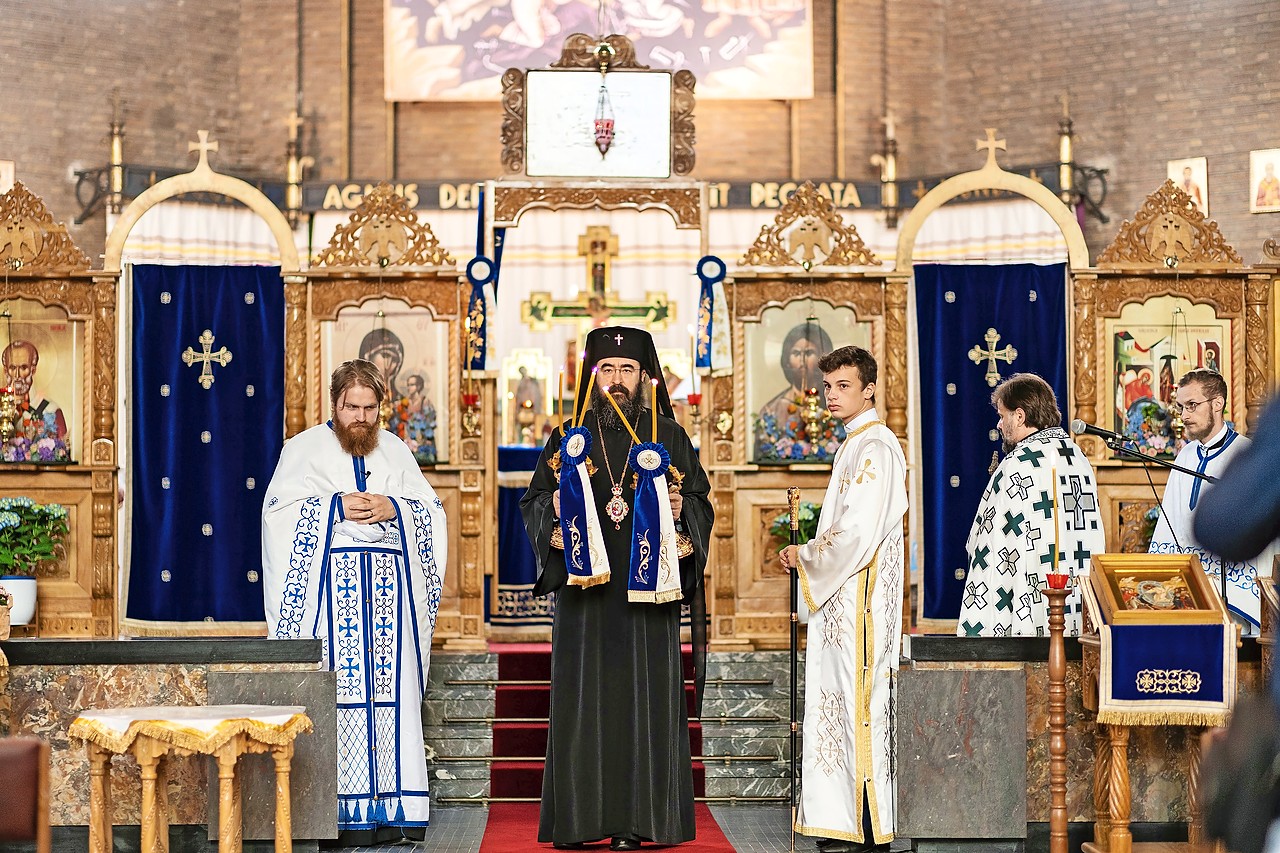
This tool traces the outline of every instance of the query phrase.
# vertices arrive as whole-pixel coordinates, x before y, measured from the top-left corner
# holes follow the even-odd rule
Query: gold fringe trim
[[[655,593],[654,601],[659,604],[666,603],[680,599],[683,594],[682,590],[678,588]]]
[[[606,583],[610,581],[610,572],[607,571],[601,574],[588,576],[569,575],[567,584],[587,588]]]
[[[653,592],[628,590],[628,599],[630,603],[656,603],[656,593]]]
[[[67,731],[70,737],[92,742],[116,754],[121,754],[127,751],[138,736],[143,735],[179,748],[207,754],[218,750],[237,735],[247,733],[257,742],[273,745],[284,745],[293,741],[298,733],[310,733],[313,729],[312,720],[305,714],[295,714],[283,725],[270,724],[244,718],[227,720],[217,725],[212,732],[205,732],[172,722],[135,720],[123,734],[97,720],[77,718]]]
[[[1188,711],[1154,710],[1142,711],[1100,710],[1097,715],[1098,723],[1134,726],[1159,726],[1172,725],[1206,727],[1220,727],[1227,723],[1229,712],[1223,711],[1204,711],[1200,712]]]
[[[802,593],[810,614],[817,613],[819,609],[814,600],[810,589],[809,580],[805,571],[797,555],[796,566],[796,571],[798,574]]]
[[[142,637],[267,637],[267,622],[206,622],[202,621],[180,622],[165,622],[130,619],[121,620],[121,633],[127,636]]]

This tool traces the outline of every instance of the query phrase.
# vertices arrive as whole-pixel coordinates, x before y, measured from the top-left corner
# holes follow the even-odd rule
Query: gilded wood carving
[[[678,229],[698,230],[702,226],[702,190],[694,186],[664,187],[660,185],[628,186],[613,185],[593,187],[574,186],[506,185],[495,183],[492,187],[495,226],[515,226],[523,213],[532,208],[557,209],[600,209],[609,210],[632,209],[640,211],[655,209],[665,210],[672,216]]]
[[[29,191],[21,181],[15,181],[13,187],[0,198],[0,267],[15,271],[25,267],[30,272],[86,270],[91,266],[90,258],[72,242],[64,224],[55,221],[40,198]]]
[[[456,266],[456,261],[441,245],[428,224],[420,220],[405,198],[397,193],[388,183],[383,182],[367,195],[346,222],[336,229],[327,247],[317,257],[315,267],[427,267]]]
[[[525,140],[524,119],[526,108],[525,97],[526,89],[524,70],[513,68],[505,71],[501,78],[503,115],[500,133],[500,141],[502,146],[501,161],[504,171],[509,174],[518,174],[523,172],[525,167]]]
[[[831,200],[818,192],[812,181],[806,181],[795,190],[779,211],[772,224],[763,226],[755,242],[746,252],[739,263],[744,266],[785,267],[843,266],[877,266],[883,263],[867,247],[852,224],[847,225]]]
[[[1274,238],[1270,238],[1264,241],[1263,250],[1264,259],[1271,261],[1280,262],[1280,241]]]
[[[675,175],[686,176],[692,172],[696,162],[694,111],[696,105],[695,90],[696,81],[693,73],[688,70],[681,70],[676,72],[673,79],[671,131],[672,139],[672,170]]]
[[[633,42],[624,35],[615,33],[602,38],[581,33],[574,33],[567,37],[562,47],[562,53],[559,59],[550,64],[552,68],[578,69],[598,69],[602,63],[600,47],[602,43],[608,46],[610,53],[606,53],[604,63],[610,69],[622,69],[649,70],[650,66],[639,64]]]
[[[1096,264],[1099,269],[1145,269],[1173,267],[1183,263],[1198,266],[1233,268],[1242,266],[1242,257],[1225,241],[1215,221],[1206,219],[1193,203],[1189,195],[1170,180],[1166,182],[1148,197],[1133,219],[1124,221],[1111,245],[1098,256]]]

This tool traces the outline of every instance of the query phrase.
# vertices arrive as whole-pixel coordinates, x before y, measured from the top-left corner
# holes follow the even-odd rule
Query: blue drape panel
[[[538,575],[536,558],[526,532],[519,505],[527,490],[528,476],[518,476],[524,472],[533,472],[543,447],[513,446],[498,447],[499,492],[498,501],[498,560],[497,607],[486,608],[494,625],[519,626],[550,626],[554,609],[551,597],[535,598],[531,592]],[[505,474],[514,474],[521,485],[504,485]]]
[[[137,266],[133,273],[132,528],[128,618],[151,621],[263,621],[260,541],[261,500],[282,448],[284,409],[284,299],[279,267]],[[189,348],[198,355],[204,350],[199,338],[206,329],[213,333],[212,353],[225,347],[233,356],[227,365],[210,365],[213,381],[206,389],[199,380],[203,363],[184,364],[181,354]]]
[[[1000,450],[996,414],[989,400],[993,388],[986,383],[987,360],[976,364],[967,355],[975,345],[985,350],[987,329],[998,331],[997,351],[1011,344],[1018,353],[1013,363],[996,362],[1001,379],[1019,371],[1040,374],[1053,388],[1066,423],[1066,310],[1065,265],[1009,265],[917,265],[914,269],[918,327],[921,391],[924,562],[922,614],[925,618],[954,619],[959,615],[966,561],[965,542],[986,482],[993,451]]]

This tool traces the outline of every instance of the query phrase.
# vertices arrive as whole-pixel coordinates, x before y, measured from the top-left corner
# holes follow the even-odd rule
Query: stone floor
[[[738,853],[790,853],[789,809],[785,806],[736,806],[711,806],[712,812],[730,842]],[[418,848],[434,853],[478,853],[486,822],[487,809],[463,806],[447,807],[433,806],[431,823],[425,842],[417,847],[406,845],[351,849],[341,853],[411,853]],[[796,850],[809,853],[815,849],[811,841],[797,837]],[[910,850],[910,842],[904,839],[893,843],[893,851]]]

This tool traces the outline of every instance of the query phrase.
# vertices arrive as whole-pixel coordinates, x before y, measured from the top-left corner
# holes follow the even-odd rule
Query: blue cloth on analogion
[[[1224,684],[1223,646],[1225,625],[1220,623],[1188,625],[1110,625],[1112,651],[1111,662],[1111,691],[1113,699],[1133,701],[1156,699],[1218,703],[1223,702]]]
[[[497,599],[486,608],[491,624],[509,626],[551,626],[553,612],[553,597],[536,598],[533,594],[533,588],[538,576],[537,562],[526,532],[519,505],[526,491],[542,450],[540,446],[509,445],[498,447],[498,580],[496,592]]]

